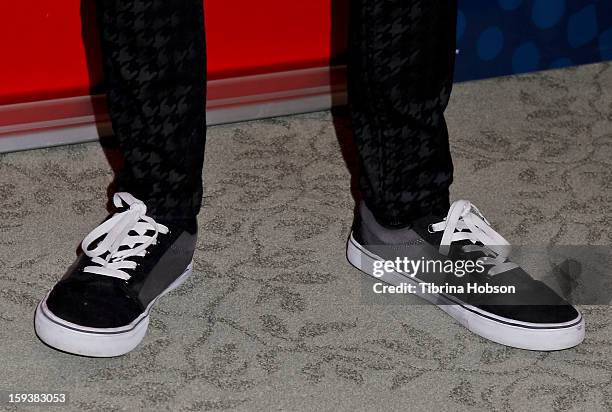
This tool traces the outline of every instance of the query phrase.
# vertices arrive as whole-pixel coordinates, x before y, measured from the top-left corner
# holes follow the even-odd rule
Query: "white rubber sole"
[[[48,308],[46,304],[48,294],[38,305],[35,314],[35,331],[39,338],[48,345],[59,350],[74,354],[93,357],[113,357],[123,355],[133,350],[145,337],[149,322],[149,314],[153,306],[161,297],[180,286],[192,272],[193,262],[191,262],[180,277],[176,280],[156,298],[152,301],[141,315],[128,325],[117,328],[89,328],[68,322],[54,315]]]
[[[522,349],[541,351],[551,351],[567,349],[576,346],[584,340],[585,332],[585,324],[584,319],[579,311],[579,317],[570,322],[555,324],[537,324],[518,321],[501,317],[481,310],[473,306],[461,303],[456,300],[451,296],[442,294],[428,294],[414,293],[418,296],[436,305],[463,326],[472,332],[491,341],[505,345]],[[374,277],[374,262],[384,260],[366,249],[355,240],[351,234],[347,243],[347,260],[358,269],[367,274]],[[375,278],[390,285],[398,286],[402,284],[423,283],[418,278],[397,272],[387,272],[381,277]]]

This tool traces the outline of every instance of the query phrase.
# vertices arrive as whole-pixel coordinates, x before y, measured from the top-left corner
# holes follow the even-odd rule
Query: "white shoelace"
[[[122,212],[116,213],[109,219],[96,228],[86,236],[82,243],[83,252],[98,266],[86,266],[84,272],[128,280],[131,276],[123,270],[135,269],[139,264],[125,259],[136,256],[145,256],[149,246],[157,243],[158,233],[164,234],[169,233],[169,229],[146,215],[147,208],[145,204],[127,192],[117,192],[112,199],[116,207],[128,206],[129,208]],[[89,250],[89,245],[102,238],[93,250]],[[147,235],[147,231],[154,231],[152,235]],[[129,235],[133,231],[138,235]]]
[[[481,252],[488,255],[479,259],[482,264],[492,266],[488,273],[492,276],[518,267],[518,265],[507,260],[511,249],[509,242],[505,239],[492,228],[487,220],[478,209],[467,200],[459,200],[452,203],[446,218],[441,222],[430,225],[430,232],[443,232],[439,252],[444,255],[449,255],[450,245],[454,242],[468,240],[473,244],[463,246],[462,250],[466,252]]]

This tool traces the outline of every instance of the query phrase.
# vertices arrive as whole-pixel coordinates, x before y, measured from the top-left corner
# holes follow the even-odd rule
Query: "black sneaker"
[[[66,352],[93,357],[109,357],[123,355],[134,349],[143,339],[147,330],[151,308],[160,297],[179,286],[192,271],[192,259],[196,242],[196,235],[174,225],[167,227],[146,215],[146,205],[128,193],[115,193],[114,203],[119,210],[90,233],[82,242],[83,252],[63,277],[38,305],[35,315],[35,330],[40,339],[50,346]]]
[[[347,245],[347,258],[352,265],[364,272],[381,280],[373,286],[375,293],[412,293],[437,305],[470,331],[495,342],[523,349],[547,351],[566,349],[581,344],[585,335],[585,322],[580,312],[543,283],[534,279],[509,259],[509,243],[491,228],[489,223],[479,211],[466,200],[453,202],[445,219],[429,216],[414,222],[410,227],[402,229],[389,229],[378,224],[369,209],[362,203]],[[441,268],[443,262],[451,267],[458,261],[472,262],[471,273],[449,273]],[[423,262],[420,267],[406,265],[406,261],[420,261],[441,262],[427,266]],[[434,270],[422,270],[429,267]],[[485,288],[479,291],[476,287]]]

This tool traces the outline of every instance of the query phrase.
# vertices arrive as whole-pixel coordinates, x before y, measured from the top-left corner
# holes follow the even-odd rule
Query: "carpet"
[[[154,309],[148,335],[137,350],[121,358],[90,359],[57,352],[42,344],[32,332],[34,306],[74,259],[78,243],[105,216],[106,190],[112,176],[105,154],[98,143],[76,145],[0,155],[0,360],[0,390],[15,392],[67,392],[66,410],[454,410],[459,411],[612,410],[612,310],[607,306],[584,306],[588,332],[584,344],[567,351],[540,353],[503,347],[471,334],[434,306],[363,301],[361,286],[369,280],[345,261],[345,244],[352,220],[351,153],[344,113],[323,112],[212,127],[206,151],[204,203],[194,273],[184,286],[165,297]],[[608,63],[458,84],[447,113],[456,172],[451,198],[468,198],[479,207],[500,233],[515,244],[610,245],[612,238],[612,64]],[[5,402],[0,408],[21,409]]]

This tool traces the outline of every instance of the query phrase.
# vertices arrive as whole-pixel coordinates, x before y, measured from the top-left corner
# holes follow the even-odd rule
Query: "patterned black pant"
[[[351,0],[349,60],[349,100],[355,138],[362,169],[360,187],[364,199],[381,223],[391,226],[404,225],[414,218],[431,212],[442,213],[448,208],[448,189],[452,179],[452,164],[444,115],[451,91],[455,51],[456,0]],[[202,197],[202,170],[205,141],[205,47],[202,0],[98,0],[111,121],[124,157],[125,165],[117,180],[119,190],[129,191],[147,203],[152,216],[162,220],[193,220],[199,211]]]

